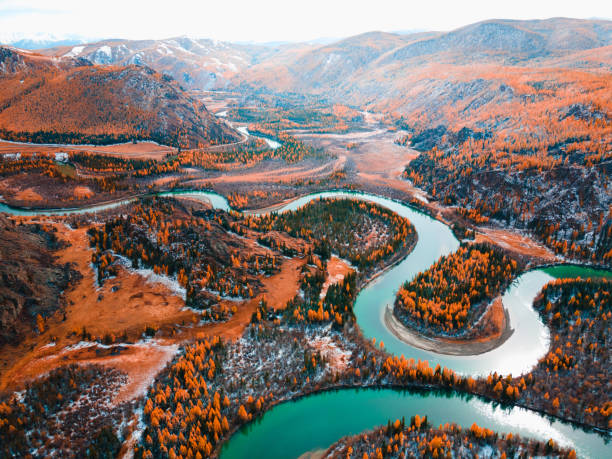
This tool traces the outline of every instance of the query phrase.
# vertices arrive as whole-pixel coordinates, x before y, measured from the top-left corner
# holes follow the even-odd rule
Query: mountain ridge
[[[163,75],[146,66],[97,66],[80,57],[57,58],[0,47],[0,128],[5,139],[12,140],[58,143],[112,143],[131,140],[152,140],[176,146],[193,147],[234,141],[239,136],[208,112],[205,106],[190,97],[171,77]]]

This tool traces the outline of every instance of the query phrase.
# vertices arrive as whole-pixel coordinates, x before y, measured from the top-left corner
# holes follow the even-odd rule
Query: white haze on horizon
[[[294,2],[287,0],[232,0],[199,1],[181,0],[165,1],[107,0],[93,4],[82,0],[0,0],[0,42],[9,42],[25,38],[55,40],[78,37],[87,40],[106,38],[147,39],[159,39],[186,35],[195,38],[207,38],[236,42],[310,41],[323,37],[339,38],[375,30],[389,31],[414,30],[449,30],[483,20],[496,18],[513,19],[543,19],[553,17],[593,18],[612,18],[612,1],[592,0],[573,1],[559,0],[515,0],[511,2],[498,2],[487,0],[431,0],[427,1],[393,0],[314,0]]]

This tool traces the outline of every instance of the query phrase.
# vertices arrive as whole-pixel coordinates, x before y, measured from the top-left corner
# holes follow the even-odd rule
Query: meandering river
[[[546,417],[533,411],[517,407],[503,408],[478,398],[436,391],[404,391],[389,389],[343,389],[308,396],[299,400],[278,404],[259,419],[243,427],[225,444],[221,452],[221,459],[241,459],[259,456],[269,458],[296,458],[307,452],[325,449],[344,436],[357,434],[405,416],[408,421],[414,414],[427,415],[431,424],[436,425],[453,422],[468,429],[473,423],[504,433],[517,433],[523,436],[546,441],[551,438],[558,444],[575,449],[579,457],[598,459],[611,457],[612,450],[603,437]]]
[[[253,134],[249,133],[248,129],[246,126],[242,126],[237,128],[238,131],[247,136],[259,138],[263,139],[267,144],[270,148],[275,149],[279,148],[282,144],[277,141],[264,136],[258,135]]]
[[[408,418],[414,414],[427,415],[433,424],[452,422],[468,427],[474,422],[500,432],[513,432],[543,440],[553,439],[561,445],[574,448],[580,456],[593,458],[612,457],[612,449],[607,442],[608,438],[519,407],[503,409],[481,399],[457,394],[426,391],[412,392],[387,389],[345,389],[308,396],[295,402],[283,403],[273,408],[260,419],[246,426],[233,436],[222,450],[222,458],[251,457],[255,451],[271,458],[294,458],[309,451],[326,448],[343,436],[356,433],[404,416]],[[572,277],[593,275],[593,269],[565,266],[533,270],[520,275],[503,295],[502,301],[509,314],[511,327],[515,330],[507,341],[494,350],[474,356],[456,356],[442,355],[416,348],[398,339],[385,325],[384,312],[391,305],[401,284],[431,266],[439,257],[457,250],[459,243],[448,226],[402,203],[371,194],[331,191],[304,196],[278,208],[277,212],[293,210],[315,199],[327,197],[358,199],[377,203],[411,220],[418,234],[418,241],[413,251],[404,259],[378,276],[364,287],[357,297],[354,309],[358,325],[366,337],[384,341],[385,351],[408,358],[427,360],[434,366],[438,363],[465,375],[483,375],[493,372],[516,375],[528,372],[548,350],[549,331],[532,307],[533,300],[544,285],[555,277]],[[20,215],[53,215],[102,211],[128,203],[135,198],[85,208],[40,210],[19,209],[0,204],[0,211]],[[206,200],[216,209],[230,210],[227,200],[216,193],[200,191],[171,191],[157,194],[161,196],[184,195]]]

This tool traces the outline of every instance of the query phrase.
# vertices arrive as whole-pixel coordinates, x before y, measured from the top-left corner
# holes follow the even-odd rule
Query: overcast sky
[[[560,16],[582,18],[612,18],[612,0],[513,0],[507,1],[485,0],[302,0],[298,1],[282,0],[167,0],[163,1],[107,0],[92,2],[85,0],[0,0],[0,40],[7,36],[49,34],[61,37],[76,35],[92,38],[127,38],[131,39],[162,38],[182,35],[231,41],[303,41],[324,37],[343,37],[373,30],[395,31],[416,29],[427,30],[448,30],[481,20],[490,18],[537,19]]]

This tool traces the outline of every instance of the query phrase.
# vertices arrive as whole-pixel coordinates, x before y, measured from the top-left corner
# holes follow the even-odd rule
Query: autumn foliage
[[[517,263],[498,249],[481,244],[461,246],[454,254],[443,257],[430,268],[402,286],[398,293],[394,312],[398,318],[408,324],[413,324],[429,333],[454,334],[466,328],[475,317],[476,306],[482,305],[501,293],[517,272]]]
[[[3,48],[4,59],[18,61],[11,72],[3,72],[0,76],[0,137],[8,140],[41,143],[105,144],[144,139],[180,147],[193,147],[234,141],[237,135],[207,112],[201,104],[191,98],[175,83],[147,67],[92,66],[88,61],[70,60],[56,61],[36,55],[24,54]]]
[[[489,455],[500,458],[513,457],[516,451],[520,451],[531,456],[549,455],[562,458],[576,458],[573,450],[559,448],[553,441],[543,442],[525,439],[515,434],[501,434],[473,423],[469,428],[447,423],[438,427],[431,426],[426,416],[417,415],[411,417],[409,426],[404,420],[389,421],[386,427],[381,427],[369,432],[344,438],[329,448],[323,458],[365,459],[416,457],[423,458],[455,458],[464,459]]]
[[[272,230],[283,231],[294,237],[301,238],[313,244],[317,254],[326,260],[332,252],[362,269],[369,268],[396,253],[400,247],[411,247],[416,240],[416,232],[409,220],[401,217],[389,210],[372,203],[349,199],[318,199],[294,211],[247,218],[245,224],[254,229],[270,231]]]
[[[577,71],[555,70],[539,70],[528,73],[510,69],[507,74],[490,70],[486,75],[487,80],[499,81],[511,101],[465,108],[461,102],[447,112],[448,124],[432,128],[422,119],[408,117],[403,122],[416,127],[414,136],[428,149],[406,167],[406,177],[425,189],[444,204],[458,206],[465,216],[479,225],[493,219],[510,226],[528,230],[557,253],[574,258],[608,262],[612,248],[608,231],[610,224],[609,200],[601,197],[608,194],[612,140],[612,107],[606,94],[610,92],[610,78],[603,75]]]

